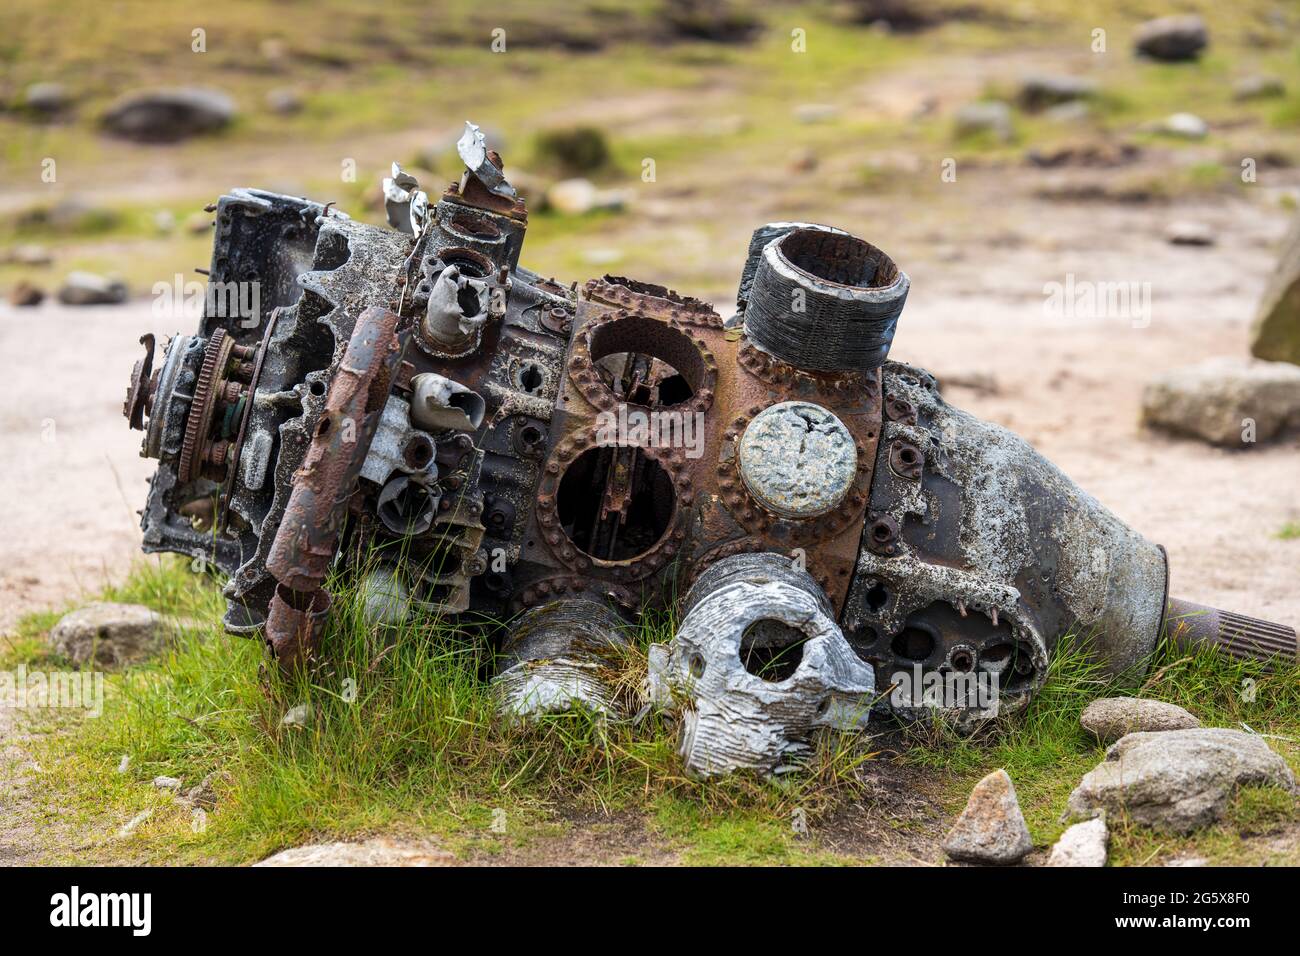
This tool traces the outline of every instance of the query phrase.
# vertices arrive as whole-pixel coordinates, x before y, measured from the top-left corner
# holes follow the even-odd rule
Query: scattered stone
[[[178,778],[160,775],[153,779],[152,784],[157,789],[175,792],[179,792],[183,785],[182,781]]]
[[[31,307],[39,305],[45,298],[45,291],[26,280],[19,280],[9,289],[8,298],[9,303],[16,307]]]
[[[1171,222],[1166,228],[1165,233],[1166,238],[1169,243],[1175,245],[1206,247],[1214,245],[1217,240],[1213,231],[1207,224],[1184,220]]]
[[[1300,217],[1298,217],[1285,240],[1276,266],[1263,294],[1251,331],[1251,352],[1256,358],[1300,364]]]
[[[4,261],[19,265],[35,267],[42,267],[50,265],[54,258],[46,247],[36,244],[20,244],[5,252]]]
[[[87,272],[75,271],[68,275],[59,289],[57,295],[59,302],[68,305],[85,305],[118,304],[125,302],[128,297],[128,290],[124,283]]]
[[[298,92],[290,88],[278,88],[270,90],[266,95],[265,100],[267,108],[272,112],[279,115],[292,115],[302,111],[304,104],[303,99]]]
[[[1285,85],[1282,80],[1277,77],[1269,75],[1252,75],[1235,82],[1233,89],[1233,98],[1239,101],[1244,101],[1285,96],[1286,90]]]
[[[111,106],[102,119],[103,126],[111,134],[135,141],[155,143],[179,141],[196,135],[216,131],[228,126],[235,116],[235,107],[230,98],[219,91],[197,87],[141,91],[128,94]]]
[[[1017,101],[1021,108],[1033,112],[1037,112],[1052,106],[1081,100],[1093,96],[1097,90],[1096,83],[1083,78],[1066,75],[1049,75],[1043,74],[1030,76],[1023,80],[1017,95]]]
[[[118,666],[141,661],[161,651],[167,644],[170,636],[160,616],[150,609],[140,605],[105,602],[96,602],[66,614],[49,632],[49,642],[54,652],[78,665],[91,662],[104,667]]]
[[[124,838],[131,835],[140,825],[152,817],[153,813],[153,809],[148,809],[138,814],[121,827],[118,832],[118,838]]]
[[[1082,727],[1104,744],[1109,744],[1132,732],[1158,732],[1201,727],[1200,720],[1183,708],[1166,702],[1132,697],[1116,697],[1094,700],[1084,710],[1080,719]]]
[[[311,705],[307,703],[292,706],[286,713],[282,720],[282,726],[291,727],[305,727],[309,723],[312,713]]]
[[[1166,135],[1189,139],[1203,139],[1208,133],[1208,124],[1197,115],[1187,112],[1180,112],[1171,115],[1150,127],[1152,131]]]
[[[1202,18],[1195,15],[1177,15],[1153,19],[1142,24],[1135,35],[1134,44],[1136,53],[1161,61],[1174,62],[1196,59],[1208,44],[1208,30]]]
[[[893,32],[914,32],[936,25],[944,19],[944,10],[924,0],[853,0],[848,6],[848,16],[852,22],[870,25],[873,29],[886,34]]]
[[[309,845],[284,850],[254,865],[261,867],[328,867],[339,866],[372,867],[382,866],[421,867],[454,865],[455,856],[431,841],[399,841],[386,837],[374,837],[360,843],[339,842]]]
[[[1068,813],[1085,817],[1099,810],[1126,814],[1138,824],[1183,834],[1218,821],[1238,786],[1263,783],[1294,791],[1296,781],[1284,759],[1270,749],[1262,738],[1239,730],[1224,728],[1199,728],[1191,729],[1131,733],[1109,747],[1104,760],[1083,778],[1068,800]]]
[[[1064,125],[1072,125],[1086,120],[1092,114],[1092,107],[1085,100],[1074,100],[1050,107],[1043,112],[1043,117],[1052,122]]]
[[[1112,168],[1132,163],[1140,156],[1140,148],[1133,144],[1108,140],[1083,140],[1049,148],[1033,147],[1026,151],[1026,161],[1032,165],[1042,168],[1080,167],[1087,168]]]
[[[1300,368],[1288,363],[1229,358],[1216,358],[1191,366],[1167,371],[1148,384],[1142,396],[1142,424],[1173,433],[1199,438],[1216,445],[1240,448],[1267,441],[1289,427],[1300,426]]]
[[[1010,864],[1018,862],[1034,848],[1012,782],[1003,768],[988,775],[976,784],[963,811],[943,842],[943,850],[950,859],[977,863]]]
[[[839,116],[839,108],[832,104],[811,103],[798,105],[795,110],[795,117],[798,122],[805,124],[813,124],[827,122]]]
[[[25,91],[23,102],[26,109],[34,113],[48,116],[61,112],[70,105],[71,99],[66,89],[62,84],[54,82],[40,82],[29,85]]]
[[[613,190],[601,190],[587,179],[577,178],[557,182],[545,192],[545,206],[561,215],[578,216],[597,211],[618,211],[625,207],[627,197],[623,191]]]
[[[17,221],[20,226],[46,228],[64,233],[89,233],[102,232],[113,228],[120,223],[120,214],[114,209],[96,206],[78,196],[70,196],[50,206],[38,205],[24,210],[18,214]]]
[[[217,771],[209,774],[197,785],[191,788],[177,798],[177,802],[193,808],[201,812],[214,810],[217,802],[216,792],[213,786],[213,782],[218,776]]]
[[[117,774],[125,774],[130,766],[130,759],[129,755],[123,755],[120,760],[117,769]]]
[[[1107,861],[1108,849],[1108,831],[1103,815],[1090,820],[1072,825],[1062,835],[1052,849],[1046,865],[1052,867],[1104,867]]]
[[[955,132],[960,137],[990,133],[998,140],[1004,142],[1010,141],[1013,135],[1010,105],[1000,101],[985,101],[968,104],[959,109],[955,118]]]
[[[176,219],[173,212],[167,209],[163,209],[155,212],[153,219],[155,229],[161,234],[166,235],[170,234],[176,229]]]

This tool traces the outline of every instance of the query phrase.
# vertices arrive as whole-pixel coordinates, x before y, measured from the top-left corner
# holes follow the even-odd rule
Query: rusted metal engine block
[[[657,285],[610,276],[567,287],[518,265],[528,214],[475,126],[459,142],[466,170],[434,203],[398,166],[384,185],[391,229],[360,224],[326,205],[254,190],[237,190],[218,201],[209,290],[257,282],[265,316],[231,315],[212,294],[197,333],[173,337],[156,371],[152,337],[134,371],[124,413],[145,435],[142,454],[160,460],[142,519],[145,551],[177,551],[211,562],[228,575],[226,628],[262,638],[282,667],[300,666],[318,653],[331,602],[322,582],[337,563],[360,575],[375,625],[399,621],[416,607],[457,616],[468,611],[518,622],[499,638],[502,709],[518,715],[579,705],[612,714],[620,706],[603,682],[609,658],[629,648],[621,626],[647,607],[682,606],[681,630],[669,646],[650,649],[649,699],[682,712],[682,753],[693,772],[781,769],[819,726],[861,728],[873,712],[915,716],[939,710],[976,718],[1023,706],[1045,680],[1050,653],[1065,633],[1079,633],[1113,674],[1142,665],[1167,624],[1183,641],[1215,641],[1246,657],[1295,656],[1294,630],[1168,599],[1166,557],[1011,433],[947,405],[928,372],[886,360],[909,280],[883,251],[834,227],[778,222],[757,229],[743,268],[735,318]]]

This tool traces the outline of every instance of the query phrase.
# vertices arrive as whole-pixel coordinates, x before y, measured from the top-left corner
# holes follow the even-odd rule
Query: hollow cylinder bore
[[[744,314],[745,335],[755,344],[788,364],[811,371],[867,371],[881,366],[886,359],[909,288],[909,279],[884,252],[859,238],[818,228],[796,228],[764,246],[753,277]]]

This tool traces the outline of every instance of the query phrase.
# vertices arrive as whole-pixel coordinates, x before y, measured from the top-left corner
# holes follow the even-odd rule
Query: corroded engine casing
[[[1164,612],[1167,571],[1164,550],[1133,531],[1012,432],[948,405],[929,372],[890,362],[884,367],[885,419],[860,557],[841,620],[849,642],[878,667],[878,680],[920,664],[924,670],[983,671],[998,674],[1001,709],[1020,707],[1044,680],[1047,659],[1062,635],[1073,634],[1087,645],[1110,674],[1118,675],[1145,660],[1155,646]]]
[[[1164,551],[1127,527],[1013,434],[947,405],[929,373],[886,360],[910,280],[883,251],[833,226],[773,222],[753,233],[733,318],[663,287],[611,275],[567,287],[519,266],[528,212],[472,125],[460,142],[466,172],[434,202],[397,166],[384,188],[391,229],[362,224],[312,201],[242,189],[218,201],[209,293],[255,283],[264,312],[234,315],[212,294],[196,335],[176,335],[154,373],[152,338],[134,372],[123,412],[145,435],[142,454],[160,460],[142,519],[146,551],[177,551],[210,561],[227,574],[228,630],[262,636],[283,667],[312,661],[332,606],[323,581],[340,566],[361,577],[367,611],[377,628],[423,610],[504,619],[529,611],[505,644],[504,708],[523,715],[580,703],[607,713],[616,697],[594,689],[604,654],[626,647],[613,622],[690,597],[676,648],[655,658],[687,716],[683,748],[693,769],[774,768],[816,726],[858,727],[871,708],[912,717],[939,709],[979,717],[1022,706],[1045,681],[1051,651],[1066,633],[1077,634],[1112,674],[1142,666],[1160,635],[1167,602]],[[1188,635],[1258,657],[1295,652],[1294,631],[1224,613]],[[992,682],[996,699],[901,693],[933,677]],[[769,602],[734,614],[735,601]],[[545,700],[517,700],[531,687]]]

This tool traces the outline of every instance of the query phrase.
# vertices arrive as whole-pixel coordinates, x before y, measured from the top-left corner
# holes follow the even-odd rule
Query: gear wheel
[[[177,467],[178,478],[183,483],[187,483],[199,476],[203,449],[210,431],[215,404],[215,397],[219,392],[217,385],[219,377],[228,364],[234,341],[223,329],[216,329],[207,342],[196,383],[190,412],[187,419],[181,452]]]

